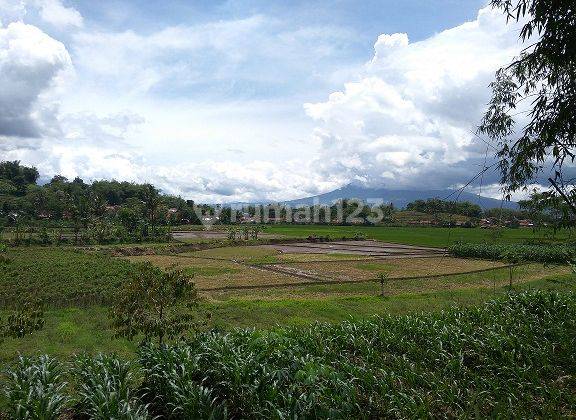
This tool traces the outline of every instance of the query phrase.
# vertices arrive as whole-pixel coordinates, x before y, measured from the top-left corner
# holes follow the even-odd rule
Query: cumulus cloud
[[[509,61],[519,50],[516,27],[506,24],[505,18],[497,11],[487,8],[480,10],[476,20],[439,33],[426,40],[410,43],[407,34],[383,34],[378,37],[373,58],[366,65],[363,75],[359,80],[345,84],[343,91],[332,93],[326,102],[305,105],[306,113],[319,123],[315,135],[321,142],[324,156],[319,164],[323,172],[345,174],[348,179],[362,181],[366,184],[398,188],[430,188],[449,187],[468,179],[479,170],[485,147],[476,143],[472,133],[479,122],[489,95],[488,85],[496,69]]]
[[[26,4],[24,0],[0,0],[0,24],[13,21],[21,19],[26,13]]]
[[[58,129],[55,126],[57,106],[47,94],[57,83],[62,72],[71,68],[71,59],[64,45],[49,36],[36,27],[19,22],[14,22],[5,27],[0,27],[0,96],[0,136],[15,137],[39,137]]]
[[[206,202],[220,202],[293,199],[329,191],[350,182],[389,188],[434,189],[459,185],[479,170],[484,160],[485,146],[474,141],[473,131],[489,97],[488,85],[496,69],[518,53],[517,31],[499,13],[483,8],[476,19],[418,42],[410,42],[407,34],[382,34],[375,43],[373,57],[366,62],[359,75],[322,102],[305,104],[308,121],[285,115],[285,107],[277,115],[269,112],[287,97],[275,98],[252,109],[246,100],[170,102],[175,95],[193,96],[186,88],[194,83],[207,90],[223,84],[278,83],[278,74],[303,75],[319,62],[333,58],[344,33],[325,28],[290,31],[274,26],[280,24],[263,16],[191,26],[173,26],[143,35],[135,32],[88,32],[82,29],[69,38],[75,68],[81,76],[77,92],[68,92],[66,112],[61,110],[53,88],[72,66],[67,48],[35,27],[18,22],[0,28],[0,148],[5,159],[19,159],[35,166],[46,176],[60,173],[70,178],[80,176],[89,181],[102,178],[154,183],[167,192]],[[48,12],[43,19],[59,26],[81,26],[82,17],[69,10],[60,21]],[[498,177],[488,174],[483,179],[491,194]],[[311,120],[316,126],[308,141],[302,131]],[[60,2],[39,0],[38,4],[67,9]],[[303,77],[298,88],[315,86]],[[282,155],[283,151],[295,151],[292,161]],[[275,66],[262,66],[262,62],[273,62]],[[201,103],[212,106],[209,113]],[[259,131],[266,134],[254,140]],[[159,100],[153,93],[163,92]],[[15,7],[12,14],[23,12]]]

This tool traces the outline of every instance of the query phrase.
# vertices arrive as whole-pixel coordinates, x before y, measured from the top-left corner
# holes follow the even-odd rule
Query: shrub
[[[145,341],[157,338],[161,345],[164,337],[173,338],[186,332],[196,325],[196,317],[191,308],[197,304],[196,290],[190,276],[185,275],[182,270],[173,270],[166,272],[148,262],[135,265],[134,269],[125,285],[119,290],[114,304],[111,310],[112,325],[116,328],[117,335],[131,339],[140,334],[144,336]]]

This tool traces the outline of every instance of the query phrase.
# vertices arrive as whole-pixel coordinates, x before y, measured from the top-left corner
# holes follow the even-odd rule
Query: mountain
[[[413,190],[404,190],[378,189],[364,188],[351,184],[336,190],[315,196],[283,202],[290,206],[321,204],[331,204],[335,201],[345,198],[355,198],[367,202],[376,202],[393,203],[396,208],[404,208],[408,203],[419,199],[424,200],[434,198],[444,199],[448,201],[454,200],[461,201],[468,201],[472,203],[480,205],[483,209],[498,208],[502,205],[504,208],[517,209],[518,205],[516,202],[504,201],[492,198],[481,196],[467,192],[462,192],[458,197],[458,191],[450,190],[427,190],[423,191]]]

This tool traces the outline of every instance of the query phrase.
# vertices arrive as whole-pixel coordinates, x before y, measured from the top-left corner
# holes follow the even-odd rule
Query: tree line
[[[250,205],[239,210],[228,207],[200,204],[176,196],[165,194],[151,184],[141,184],[111,180],[100,180],[88,183],[78,177],[70,180],[61,175],[56,175],[42,186],[39,182],[39,174],[36,168],[22,165],[17,161],[0,162],[0,226],[11,226],[17,241],[24,237],[26,228],[35,227],[41,242],[92,242],[101,243],[168,239],[170,226],[208,222],[212,224],[259,223],[282,223],[394,224],[394,214],[400,211],[391,204],[369,205],[358,200],[344,199],[332,204],[303,207],[293,209],[280,205]],[[528,200],[519,201],[519,210],[499,209],[484,210],[475,203],[447,201],[436,198],[413,201],[406,206],[406,210],[432,215],[463,215],[475,220],[482,218],[495,218],[503,222],[525,219],[532,219],[535,224],[552,224],[558,227],[572,226],[572,216],[568,206],[556,197],[547,193],[534,192]],[[65,227],[66,233],[57,232]],[[449,218],[442,222],[453,223]]]

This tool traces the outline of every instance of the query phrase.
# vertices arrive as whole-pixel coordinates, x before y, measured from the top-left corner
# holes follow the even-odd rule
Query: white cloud
[[[106,178],[153,183],[168,192],[203,201],[285,200],[325,192],[352,181],[394,188],[440,188],[455,185],[469,178],[483,161],[484,148],[473,142],[471,131],[478,122],[489,95],[488,85],[495,70],[518,52],[517,33],[499,14],[483,8],[475,20],[411,44],[406,34],[382,34],[374,45],[374,55],[357,76],[323,102],[305,105],[306,118],[294,96],[274,93],[287,77],[302,76],[294,89],[317,89],[310,79],[330,79],[318,64],[330,59],[350,34],[330,28],[285,29],[277,22],[259,14],[242,20],[214,22],[193,26],[173,26],[145,34],[133,32],[90,32],[83,28],[71,36],[69,46],[79,77],[74,85],[60,96],[54,92],[54,85],[72,65],[66,48],[37,28],[18,22],[0,30],[0,134],[10,137],[12,147],[0,141],[3,157],[36,165],[46,177],[60,172],[71,179],[78,175],[87,180]],[[222,101],[196,97],[205,89],[242,86],[261,82],[273,94],[269,100],[226,97]],[[55,26],[79,26],[83,21],[72,12]],[[486,176],[485,185],[494,185],[495,177]],[[190,85],[198,85],[199,92],[186,90]],[[307,74],[318,68],[317,74],[309,79]]]
[[[38,0],[37,3],[40,9],[40,15],[43,20],[53,25],[62,29],[70,26],[75,27],[81,27],[83,24],[83,18],[79,11],[72,7],[68,7],[64,6],[61,0]]]
[[[475,144],[473,133],[489,97],[488,85],[496,69],[510,60],[519,50],[517,30],[511,25],[507,26],[502,13],[486,8],[479,11],[476,20],[442,32],[424,41],[410,43],[406,34],[380,35],[375,45],[375,54],[359,80],[345,84],[344,91],[332,93],[326,102],[305,105],[307,113],[319,123],[316,134],[322,143],[324,155],[320,163],[324,172],[346,174],[348,179],[366,179],[368,184],[397,188],[431,188],[448,187],[469,178],[479,170],[477,165],[484,149]]]
[[[210,22],[201,24],[169,26],[159,30],[144,34],[130,30],[119,32],[80,32],[74,35],[72,47],[76,64],[90,81],[99,89],[112,86],[128,94],[147,94],[152,90],[169,91],[176,96],[180,91],[190,94],[189,87],[200,86],[200,94],[206,94],[208,90],[221,93],[236,89],[261,92],[272,91],[288,87],[286,83],[279,83],[279,77],[290,78],[295,74],[301,74],[300,83],[304,83],[304,78],[314,78],[309,69],[314,65],[325,65],[326,60],[339,53],[339,46],[348,42],[351,36],[349,32],[342,29],[323,26],[304,29],[287,30],[278,19],[256,14],[245,18]]]
[[[77,9],[63,4],[62,0],[0,0],[0,23],[5,23],[21,21],[30,16],[38,15],[41,21],[45,22],[58,29],[63,30],[71,27],[75,27],[79,28],[83,26],[83,17]]]
[[[54,88],[63,72],[71,69],[71,61],[67,51],[63,44],[50,37],[36,27],[19,22],[14,22],[5,27],[0,27],[0,136],[23,137],[38,137],[52,133],[58,130],[56,123],[57,104],[50,96],[50,91]]]
[[[26,4],[24,0],[0,0],[0,26],[1,24],[21,19],[26,13]]]

